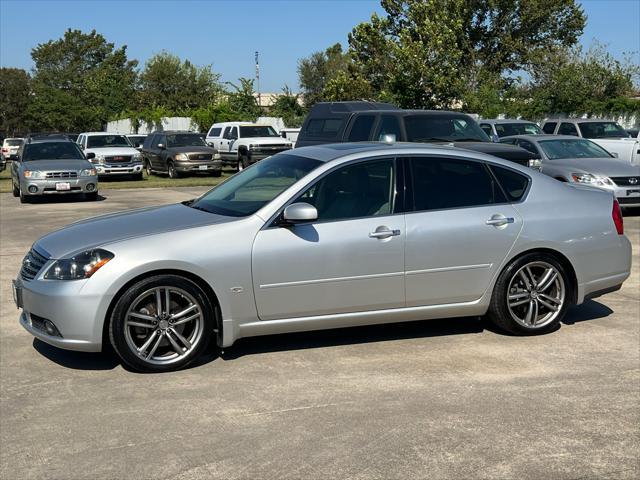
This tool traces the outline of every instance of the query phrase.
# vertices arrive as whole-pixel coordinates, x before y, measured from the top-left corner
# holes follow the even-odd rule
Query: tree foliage
[[[6,135],[13,136],[19,133],[24,133],[27,119],[26,114],[30,100],[30,78],[27,72],[21,69],[11,68],[0,68],[0,130]]]
[[[294,94],[289,87],[285,85],[280,96],[279,96],[271,107],[269,111],[270,116],[282,118],[286,126],[291,127],[301,127],[306,112],[300,102],[300,95]]]
[[[137,61],[127,59],[126,46],[117,48],[94,30],[89,33],[68,29],[61,39],[40,44],[32,50],[32,58],[35,64],[32,82],[33,100],[30,104],[28,111],[32,128],[44,130],[80,131],[90,129],[99,129],[116,114],[126,109],[134,95],[136,84],[136,71]]]
[[[337,43],[323,51],[313,53],[308,57],[299,60],[298,67],[299,82],[303,93],[304,102],[307,107],[325,99],[325,89],[328,83],[337,77],[342,72],[346,72],[348,65],[353,62],[349,54],[343,52],[342,47],[339,43]]]

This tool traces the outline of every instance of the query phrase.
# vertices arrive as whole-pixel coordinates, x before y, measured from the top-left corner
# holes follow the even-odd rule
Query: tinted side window
[[[166,146],[166,139],[165,135],[159,134],[158,133],[155,137],[155,139],[153,145],[155,147],[157,147],[158,144],[162,144]]]
[[[310,119],[304,129],[307,136],[313,138],[334,139],[337,137],[343,126],[344,120],[340,118],[318,118],[314,119]]]
[[[562,123],[559,128],[558,130],[558,134],[565,135],[569,135],[578,136],[578,133],[576,128],[574,124],[568,123]]]
[[[544,124],[543,129],[544,133],[551,134],[553,134],[555,130],[557,123],[558,122],[548,122]]]
[[[414,210],[418,211],[477,206],[492,204],[506,201],[497,184],[483,163],[458,159],[419,157],[409,158],[412,175],[411,189],[413,193]]]
[[[524,140],[520,139],[522,140],[518,140],[518,145],[523,148],[534,154],[539,154],[539,153],[536,148],[531,142]]]
[[[370,134],[374,123],[375,117],[374,115],[362,115],[356,117],[349,134],[348,141],[356,142],[361,141],[365,141],[369,140]]]
[[[154,145],[153,140],[154,139],[156,135],[155,134],[151,134],[146,137],[142,148],[146,150],[149,149]]]
[[[400,123],[398,117],[391,115],[382,115],[380,125],[378,129],[378,133],[376,138],[378,141],[382,141],[385,135],[395,135],[397,141],[402,140],[401,135],[401,130]]]
[[[491,127],[489,124],[480,124],[480,128],[489,136],[491,137],[493,134]]]
[[[521,199],[526,191],[529,181],[527,177],[515,171],[493,165],[490,166],[490,167],[510,201],[517,201]]]
[[[386,215],[393,213],[395,195],[394,162],[390,159],[375,161],[367,161],[344,167],[333,172],[321,179],[299,197],[296,201],[306,202],[315,206],[318,211],[318,221],[342,220],[352,218]]]

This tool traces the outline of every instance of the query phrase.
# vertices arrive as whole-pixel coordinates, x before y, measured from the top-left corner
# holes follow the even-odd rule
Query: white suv
[[[140,152],[133,147],[125,135],[101,132],[88,132],[82,133],[78,136],[77,142],[83,150],[88,159],[95,164],[98,174],[103,177],[129,175],[133,176],[137,180],[141,180],[143,175],[142,156]]]
[[[290,141],[282,138],[272,126],[240,122],[226,122],[214,124],[207,133],[206,142],[216,150],[216,157],[219,157],[224,165],[232,165],[240,170],[262,159],[282,151],[291,149],[294,144]]]

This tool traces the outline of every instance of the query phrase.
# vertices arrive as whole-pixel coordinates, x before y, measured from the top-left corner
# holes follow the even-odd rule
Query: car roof
[[[534,124],[536,123],[528,120],[520,119],[480,119],[482,120],[478,120],[478,123],[500,124],[509,123],[521,123]]]
[[[150,135],[155,134],[193,134],[200,135],[200,133],[186,130],[164,130],[160,131],[153,131],[146,136]]]
[[[370,111],[393,110],[395,111],[400,110],[396,106],[389,103],[365,101],[346,101],[342,102],[321,102],[317,103],[312,107],[311,116],[341,113],[361,112]]]
[[[601,122],[618,123],[614,120],[603,119],[587,118],[551,118],[544,121],[547,122],[554,122],[577,123],[594,123],[598,122],[599,123]]]
[[[527,134],[522,134],[520,135],[516,135],[501,137],[501,141],[509,139],[524,139],[532,141],[538,141],[559,139],[570,140],[589,140],[571,135],[564,135],[542,134],[537,135]]]
[[[79,134],[80,135],[84,135],[97,136],[101,135],[105,136],[108,135],[118,135],[125,136],[128,134],[113,132],[84,132]]]
[[[36,137],[31,139],[23,145],[46,143],[71,143],[76,144],[68,138],[54,137]]]

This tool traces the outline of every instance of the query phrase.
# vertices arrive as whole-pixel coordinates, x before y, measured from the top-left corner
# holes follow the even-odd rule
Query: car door
[[[152,146],[152,153],[153,151],[152,160],[152,164],[154,169],[162,172],[167,171],[166,154],[167,145],[166,142],[166,135],[162,134],[156,134]],[[159,145],[164,146],[160,149]]]
[[[308,224],[284,226],[273,223],[260,231],[255,239],[252,254],[253,286],[260,320],[269,320],[395,308],[404,306],[404,252],[405,232],[404,217],[397,194],[395,160],[387,158],[366,160],[338,167],[318,180],[292,202],[305,202],[314,205],[318,212],[318,220]]]
[[[489,168],[481,161],[454,158],[417,156],[405,159],[409,171],[408,194],[411,211],[406,214],[406,306],[436,305],[475,301],[481,297],[518,237],[522,224],[522,219],[506,197]]]
[[[231,127],[231,126],[225,129],[222,140],[220,144],[219,152],[222,159],[227,160],[232,160],[236,158],[232,153],[233,149],[233,143],[237,140],[238,136],[238,128],[235,126]]]

